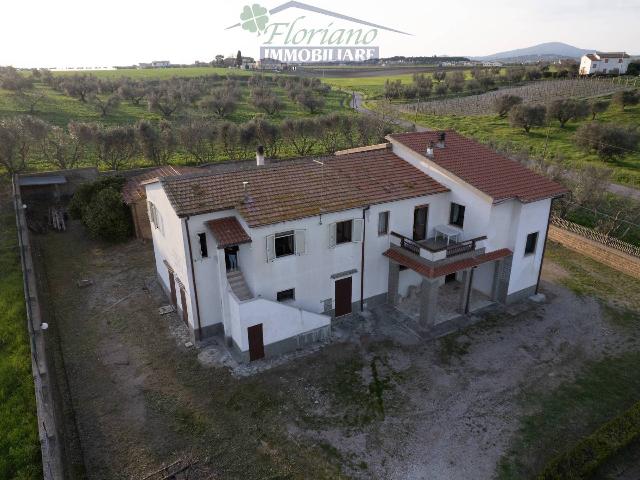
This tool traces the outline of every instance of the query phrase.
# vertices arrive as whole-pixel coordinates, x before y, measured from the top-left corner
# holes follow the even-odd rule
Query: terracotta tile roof
[[[205,223],[215,237],[219,249],[234,245],[237,245],[251,242],[251,238],[243,228],[236,217],[225,217],[218,219],[212,220]]]
[[[314,162],[312,158],[277,163],[253,169],[164,178],[162,184],[173,207],[179,216],[192,215],[231,209],[236,209],[250,227],[255,227],[327,213],[363,207],[367,205],[387,202],[444,192],[449,190],[387,149],[319,158],[324,166]],[[246,193],[242,182],[247,182]]]
[[[434,147],[434,157],[428,159],[492,198],[494,203],[510,199],[518,199],[524,203],[560,196],[568,192],[566,188],[544,176],[531,171],[522,165],[499,154],[487,147],[452,130],[446,130],[445,148]],[[441,132],[431,131],[394,134],[389,137],[425,157],[427,147],[430,142],[436,143]]]
[[[597,52],[595,53],[598,57],[603,58],[630,58],[630,56],[625,52]]]
[[[155,179],[164,177],[182,175],[188,173],[199,172],[200,169],[191,167],[169,166],[164,166],[152,169],[151,169],[141,174],[128,179],[123,188],[122,193],[123,198],[126,204],[130,204],[136,201],[146,198],[146,193],[144,185],[144,182]]]
[[[410,252],[406,252],[399,248],[390,248],[382,254],[400,264],[428,278],[435,278],[443,276],[459,271],[481,265],[481,264],[500,259],[512,255],[512,251],[505,248],[486,253],[476,256],[433,267],[428,265],[422,261],[415,255]]]

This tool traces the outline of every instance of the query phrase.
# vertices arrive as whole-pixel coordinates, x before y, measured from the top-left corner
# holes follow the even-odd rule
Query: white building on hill
[[[467,138],[449,131],[395,134],[388,137],[388,143],[322,158],[307,158],[266,163],[259,152],[256,164],[241,163],[206,172],[151,180],[145,185],[159,279],[197,341],[213,335],[223,335],[231,350],[239,360],[251,360],[292,350],[328,336],[333,318],[384,303],[395,305],[418,291],[419,325],[427,329],[445,318],[469,312],[481,297],[486,302],[513,302],[537,291],[552,199],[565,193],[561,186]],[[444,301],[445,289],[456,285],[453,305]]]
[[[621,75],[626,73],[630,60],[630,56],[624,52],[596,52],[592,54],[587,54],[582,56],[579,71],[579,75],[607,74],[616,75]]]

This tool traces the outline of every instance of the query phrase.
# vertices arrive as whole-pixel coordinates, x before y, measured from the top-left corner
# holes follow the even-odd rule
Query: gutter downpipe
[[[365,248],[366,226],[366,213],[370,208],[370,206],[366,206],[363,210],[362,214],[363,224],[362,240],[361,251],[361,268],[360,277],[361,275],[360,284],[360,288],[361,292],[360,299],[360,311],[362,312],[364,309],[364,289],[365,257]]]
[[[552,198],[551,200],[548,219],[545,235],[545,239],[543,247],[542,255],[536,286],[535,292],[536,296],[539,292],[539,289],[541,277],[542,268],[546,252],[546,249],[551,218],[554,199]]]
[[[188,243],[191,271],[192,279],[194,287],[194,296],[196,308],[197,323],[198,333],[198,341],[201,341],[201,335],[202,337],[201,329],[200,312],[199,307],[198,292],[193,261],[191,240],[189,226],[188,222],[190,217],[186,215],[185,220],[185,224]]]

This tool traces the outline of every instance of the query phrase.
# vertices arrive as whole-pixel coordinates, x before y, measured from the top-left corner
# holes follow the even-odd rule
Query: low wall
[[[548,238],[570,249],[578,252],[610,267],[633,277],[640,278],[640,258],[603,244],[579,234],[553,224],[549,228]]]

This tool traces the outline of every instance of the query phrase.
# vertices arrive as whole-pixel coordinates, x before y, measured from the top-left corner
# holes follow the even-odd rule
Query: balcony
[[[420,241],[416,241],[409,238],[396,232],[391,232],[391,245],[398,246],[429,262],[446,263],[448,259],[454,259],[454,257],[469,256],[475,252],[481,253],[484,247],[484,242],[487,237],[482,236],[458,242],[451,241],[449,242],[442,238],[431,238]]]

